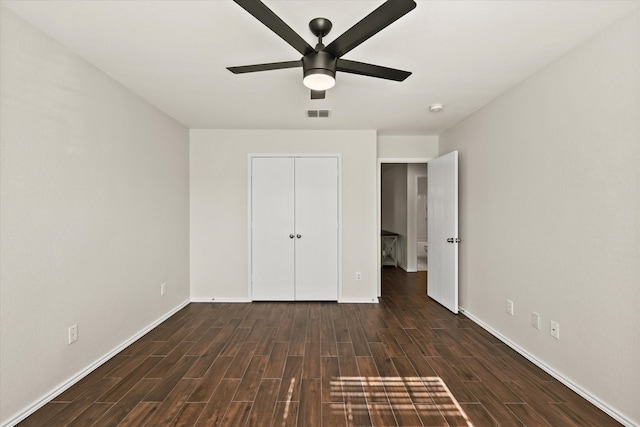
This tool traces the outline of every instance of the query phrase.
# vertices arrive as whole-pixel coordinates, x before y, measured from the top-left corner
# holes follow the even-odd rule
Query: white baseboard
[[[379,301],[377,297],[375,298],[364,299],[360,298],[353,298],[341,299],[337,301],[340,303],[375,303],[379,303]]]
[[[1,425],[4,427],[10,427],[14,426],[42,407],[54,398],[62,393],[92,372],[107,361],[147,333],[190,303],[190,301],[186,300],[158,319],[144,328],[97,360],[55,388],[8,421]]]
[[[578,394],[622,424],[627,427],[633,427],[637,425],[628,418],[603,402],[599,399],[580,387],[545,363],[541,360],[537,358],[515,343],[504,336],[487,324],[460,306],[458,311],[463,314],[498,339],[543,370]]]
[[[249,303],[253,300],[246,298],[221,298],[217,297],[213,298],[213,297],[208,298],[191,298],[191,302],[198,303],[204,303],[202,302],[211,303]]]
[[[219,298],[191,298],[191,302],[198,303],[249,303],[253,301],[251,299],[239,298]],[[366,298],[353,298],[341,299],[337,301],[340,303],[378,303],[379,301],[377,297],[368,299]],[[296,302],[294,301],[288,301],[291,302]]]

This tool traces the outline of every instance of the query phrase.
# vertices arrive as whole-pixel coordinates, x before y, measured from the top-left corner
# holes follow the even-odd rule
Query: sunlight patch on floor
[[[373,406],[378,411],[391,412],[396,419],[404,418],[402,412],[416,413],[420,418],[443,417],[448,420],[455,420],[456,425],[473,426],[468,417],[441,377],[366,377],[362,376],[352,377],[334,377],[331,381],[331,388],[332,400],[344,402],[344,408],[342,404],[335,407],[341,411],[346,407],[348,419],[352,419],[357,412],[368,412]]]

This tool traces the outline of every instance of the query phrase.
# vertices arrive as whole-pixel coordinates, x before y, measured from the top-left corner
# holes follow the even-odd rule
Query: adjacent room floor
[[[417,259],[417,270],[422,272],[422,271],[426,272],[427,270],[427,257],[426,255],[424,256],[418,256]]]
[[[397,267],[383,269],[383,296],[379,304],[296,303],[272,302],[241,304],[192,303],[22,422],[20,426],[218,426],[418,426],[607,426],[619,424],[461,315],[454,315],[426,297],[426,272],[406,273]]]

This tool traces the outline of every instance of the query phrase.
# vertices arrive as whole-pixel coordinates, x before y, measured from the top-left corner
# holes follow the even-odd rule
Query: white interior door
[[[324,158],[296,158],[295,167],[295,216],[296,220],[295,285],[295,300],[337,300],[338,294],[338,159],[330,157]]]
[[[428,195],[427,199],[428,221],[428,241],[429,257],[427,291],[427,295],[453,312],[458,314],[458,166],[458,152],[454,151],[439,157],[428,162]]]
[[[251,252],[252,300],[294,300],[294,259],[295,239],[294,204],[294,158],[252,158],[251,163]]]

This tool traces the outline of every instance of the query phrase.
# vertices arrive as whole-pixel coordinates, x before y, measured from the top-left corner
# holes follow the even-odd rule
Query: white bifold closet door
[[[338,292],[338,159],[334,157],[254,157],[251,161],[251,252],[252,300],[337,300]]]
[[[294,258],[295,244],[295,213],[292,205],[294,196],[295,185],[293,177],[293,158],[253,158],[251,176],[251,254],[252,300],[294,300],[294,271],[291,263]]]

